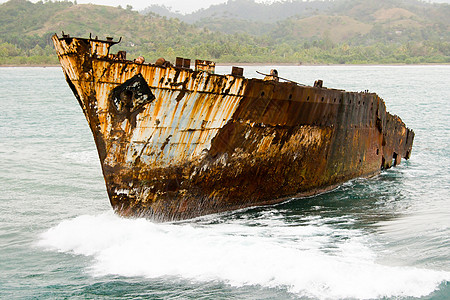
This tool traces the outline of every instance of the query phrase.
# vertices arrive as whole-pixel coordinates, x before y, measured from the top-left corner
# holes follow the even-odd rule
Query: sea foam
[[[109,213],[94,216],[86,215],[64,221],[41,234],[38,245],[48,250],[90,256],[94,259],[87,272],[94,276],[114,275],[153,278],[168,276],[197,282],[218,281],[237,287],[248,285],[273,288],[282,287],[297,295],[322,299],[337,298],[357,298],[362,299],[386,297],[420,297],[430,294],[443,282],[450,280],[450,273],[419,268],[382,265],[376,261],[376,254],[367,235],[356,229],[340,229],[324,223],[320,217],[295,226],[275,217],[259,220],[258,226],[249,226],[248,220],[232,220],[216,224],[190,222],[157,224],[144,219],[124,219]],[[341,238],[336,241],[332,236]]]

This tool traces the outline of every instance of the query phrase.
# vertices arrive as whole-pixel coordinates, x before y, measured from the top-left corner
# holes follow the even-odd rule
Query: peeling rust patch
[[[155,99],[155,97],[148,86],[145,80],[142,76],[142,74],[137,74],[125,82],[121,85],[113,89],[111,93],[111,98],[116,108],[120,112],[127,111],[131,113],[135,111],[144,105],[149,103]]]

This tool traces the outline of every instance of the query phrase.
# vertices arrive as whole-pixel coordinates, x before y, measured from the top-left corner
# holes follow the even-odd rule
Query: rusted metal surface
[[[190,67],[191,60],[186,58],[177,57],[176,59],[176,63],[175,66],[179,68],[185,68],[189,69]]]
[[[231,75],[232,74],[234,76],[243,76],[243,73],[244,69],[240,67],[233,66],[232,69]]]
[[[215,62],[204,60],[195,60],[195,71],[202,71],[214,74],[215,70]]]
[[[144,216],[163,221],[189,218],[211,213],[264,204],[276,203],[293,196],[311,195],[331,188],[352,178],[370,176],[399,163],[402,157],[410,157],[414,134],[399,118],[386,112],[384,101],[372,93],[355,93],[272,80],[246,79],[238,72],[228,75],[213,75],[213,64],[206,62],[194,71],[189,68],[183,59],[177,60],[175,68],[166,63],[147,64],[128,61],[110,52],[111,40],[59,38],[55,35],[53,39],[66,78],[81,106],[92,130],[99,155],[110,201],[117,213],[126,216]]]

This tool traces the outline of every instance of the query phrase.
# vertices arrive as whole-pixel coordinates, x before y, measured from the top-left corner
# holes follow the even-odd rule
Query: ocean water
[[[352,180],[327,193],[303,199],[293,199],[283,204],[212,215],[176,223],[154,223],[145,219],[126,219],[115,216],[109,204],[92,136],[77,102],[65,81],[60,68],[0,68],[0,299],[92,299],[416,299],[450,299],[450,66],[277,66],[280,76],[311,85],[316,79],[324,79],[324,86],[359,91],[368,89],[377,92],[385,101],[389,112],[399,115],[416,133],[411,159],[372,178]],[[268,73],[272,67],[245,67],[246,76],[257,77],[256,70]],[[218,67],[218,73],[228,73],[232,67]]]

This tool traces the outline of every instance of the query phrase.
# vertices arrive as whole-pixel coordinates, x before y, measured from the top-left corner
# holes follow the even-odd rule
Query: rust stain
[[[399,118],[388,113],[383,100],[373,93],[357,93],[325,88],[319,84],[314,87],[285,82],[243,78],[241,68],[235,68],[230,76],[214,74],[214,62],[196,61],[196,70],[190,69],[190,59],[178,59],[175,67],[169,64],[151,64],[126,60],[125,52],[111,53],[110,49],[116,42],[109,40],[73,38],[65,35],[61,39],[54,34],[53,41],[68,83],[82,108],[93,134],[98,151],[110,201],[116,212],[125,216],[143,216],[162,221],[190,218],[206,214],[246,207],[280,202],[289,197],[315,194],[329,189],[352,178],[371,176],[410,157],[414,134]]]

